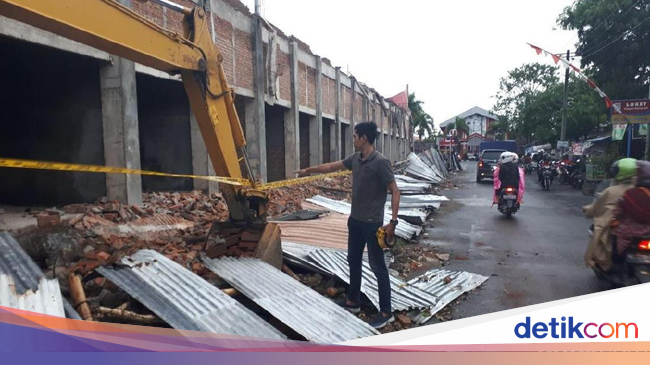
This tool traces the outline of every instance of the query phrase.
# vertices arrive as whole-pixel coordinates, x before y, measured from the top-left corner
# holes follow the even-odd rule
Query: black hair
[[[378,127],[376,123],[370,121],[368,122],[363,122],[355,125],[354,130],[356,134],[357,134],[359,138],[366,136],[369,144],[373,145],[378,134]]]

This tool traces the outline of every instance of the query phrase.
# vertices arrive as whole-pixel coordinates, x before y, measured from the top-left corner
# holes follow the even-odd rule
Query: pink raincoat
[[[522,168],[518,168],[519,174],[519,185],[517,201],[519,204],[523,204],[523,199],[525,191],[525,173]],[[499,178],[499,174],[500,168],[499,167],[494,171],[493,178],[494,185],[493,196],[493,203],[496,204],[498,203],[498,198],[496,193],[501,187],[501,182]]]

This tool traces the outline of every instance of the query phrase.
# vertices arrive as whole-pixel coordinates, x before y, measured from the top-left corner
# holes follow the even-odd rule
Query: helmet
[[[620,181],[626,180],[631,178],[636,175],[637,165],[637,160],[632,158],[625,158],[617,161],[612,164],[610,168],[610,174],[615,180]]]
[[[511,152],[503,152],[500,157],[499,160],[500,163],[503,164],[507,163],[514,162],[517,160],[517,155]]]

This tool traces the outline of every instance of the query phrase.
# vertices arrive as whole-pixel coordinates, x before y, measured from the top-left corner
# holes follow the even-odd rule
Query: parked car
[[[471,161],[475,161],[477,160],[477,156],[474,154],[469,154],[468,156],[468,160]]]
[[[502,153],[507,151],[504,149],[487,149],[482,151],[478,162],[476,180],[479,184],[484,178],[493,179],[493,172],[496,168],[498,160]]]

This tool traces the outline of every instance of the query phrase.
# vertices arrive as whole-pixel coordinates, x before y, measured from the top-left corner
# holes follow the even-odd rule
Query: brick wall
[[[307,67],[306,79],[307,83],[306,85],[307,91],[306,89],[307,97],[307,103],[303,104],[310,108],[315,109],[316,107],[316,78],[317,70],[309,67]]]
[[[323,110],[324,113],[335,114],[336,96],[336,84],[335,80],[333,80],[327,77],[323,77],[322,88]]]
[[[341,102],[342,114],[345,119],[349,120],[351,119],[352,97],[352,90],[346,86],[342,86],[342,98]]]
[[[307,96],[308,92],[307,87],[308,83],[307,82],[307,67],[304,63],[300,62],[298,63],[298,67],[299,93],[299,105],[307,105]]]
[[[229,84],[233,85],[235,84],[234,73],[235,53],[233,45],[233,28],[231,23],[216,16],[213,16],[214,22],[215,32],[217,40],[216,45],[223,58],[222,66],[223,66],[226,77]]]
[[[254,88],[253,73],[253,63],[252,40],[251,36],[247,33],[237,29],[234,29],[235,49],[235,74],[236,86],[245,88],[251,90]]]
[[[277,74],[279,78],[279,97],[284,100],[291,101],[291,59],[290,55],[286,54],[282,52],[279,45],[277,45],[277,55],[276,59],[277,67]]]
[[[355,123],[357,123],[362,122],[363,114],[363,110],[364,104],[363,106],[364,101],[363,96],[359,94],[356,92],[354,92],[355,98],[355,105],[354,103],[355,109]]]

